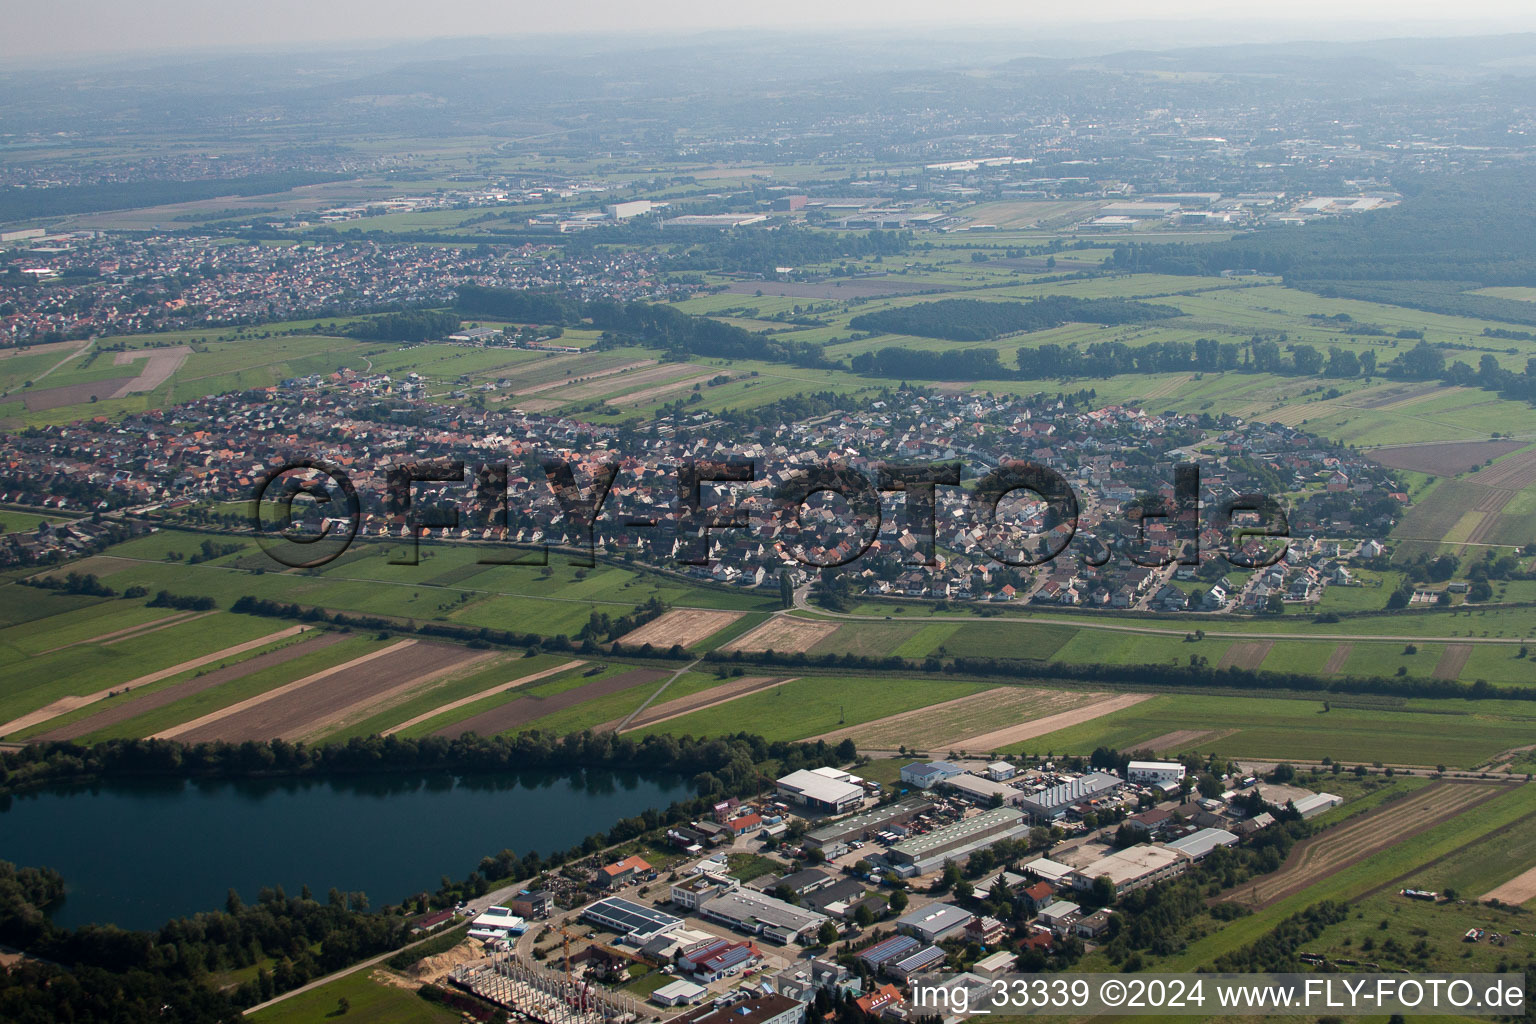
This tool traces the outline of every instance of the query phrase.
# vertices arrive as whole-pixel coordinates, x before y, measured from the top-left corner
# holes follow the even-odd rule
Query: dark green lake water
[[[15,796],[0,806],[0,860],[59,869],[68,884],[66,899],[52,911],[57,924],[110,923],[126,928],[154,928],[170,918],[223,907],[229,887],[253,902],[260,887],[281,885],[293,895],[306,883],[321,900],[330,888],[366,892],[375,907],[437,888],[443,874],[462,880],[485,857],[508,847],[520,854],[566,849],[623,818],[688,796],[682,780],[622,773],[580,771],[570,774],[524,773],[467,777],[390,777],[361,780],[229,782],[140,781],[50,789]]]

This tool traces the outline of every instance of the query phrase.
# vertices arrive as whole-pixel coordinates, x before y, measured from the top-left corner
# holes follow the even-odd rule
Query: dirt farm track
[[[1233,892],[1230,902],[1240,902],[1257,909],[1270,905],[1375,854],[1381,850],[1461,814],[1505,791],[1502,785],[1441,781],[1430,785],[1408,797],[1391,802],[1332,827],[1317,836],[1297,843],[1279,870]]]

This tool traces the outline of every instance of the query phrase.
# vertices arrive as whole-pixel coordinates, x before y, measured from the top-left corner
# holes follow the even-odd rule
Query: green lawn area
[[[339,1020],[351,1024],[450,1024],[459,1020],[458,1014],[446,1008],[428,1002],[411,990],[373,981],[365,968],[312,990],[292,997],[247,1017],[257,1024],[314,1024],[329,1020]],[[343,997],[351,1006],[344,1016],[336,1012]]]
[[[749,882],[764,875],[787,870],[787,865],[777,860],[760,854],[742,853],[733,853],[726,855],[729,874],[743,882]]]

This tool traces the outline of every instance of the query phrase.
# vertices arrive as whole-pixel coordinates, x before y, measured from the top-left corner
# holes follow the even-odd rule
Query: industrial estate
[[[1531,35],[1173,47],[1131,35],[1089,45],[940,35],[891,39],[473,41],[232,57],[216,85],[200,62],[8,70],[0,122],[0,1020],[539,1021],[545,1024],[810,1024],[929,1020],[910,983],[925,976],[977,993],[1009,974],[1536,972],[1536,210],[1531,201]]]

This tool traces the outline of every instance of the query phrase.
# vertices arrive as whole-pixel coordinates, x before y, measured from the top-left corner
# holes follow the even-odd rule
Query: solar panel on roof
[[[900,935],[885,940],[859,954],[867,962],[878,965],[899,956],[905,955],[920,945],[916,939],[910,936]]]
[[[656,932],[680,923],[680,919],[645,906],[615,897],[611,897],[597,901],[586,908],[582,913],[615,930],[626,934]]]

